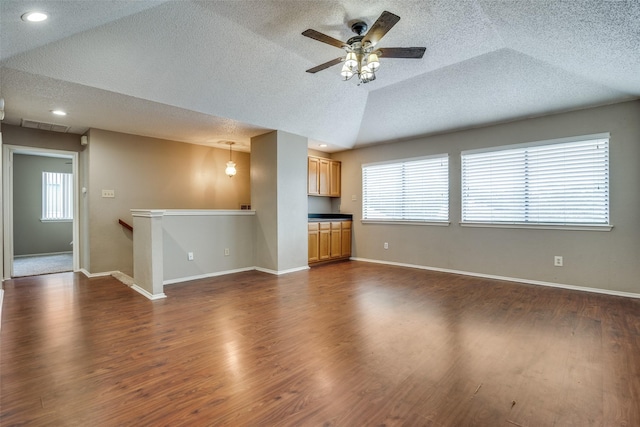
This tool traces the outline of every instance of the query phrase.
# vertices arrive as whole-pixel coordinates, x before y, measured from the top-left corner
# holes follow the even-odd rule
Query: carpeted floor
[[[13,265],[13,277],[20,277],[37,275],[64,272],[73,270],[73,261],[72,252],[67,253],[50,255],[36,256],[15,257]]]

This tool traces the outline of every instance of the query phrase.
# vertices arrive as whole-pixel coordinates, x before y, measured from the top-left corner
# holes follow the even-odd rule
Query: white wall
[[[460,271],[640,294],[640,229],[638,218],[640,211],[640,101],[629,102],[475,129],[336,153],[331,157],[342,161],[342,197],[341,212],[354,214],[353,257]],[[610,192],[611,221],[614,226],[611,232],[480,228],[460,227],[460,152],[464,150],[599,133],[610,132]],[[450,174],[450,227],[429,226],[361,224],[361,164],[429,155],[449,152]],[[564,267],[553,267],[553,255],[564,256]],[[389,250],[383,250],[383,242],[389,242]]]

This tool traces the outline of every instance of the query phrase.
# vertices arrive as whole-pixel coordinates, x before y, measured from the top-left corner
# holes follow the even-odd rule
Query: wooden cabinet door
[[[329,194],[332,197],[340,197],[341,193],[341,162],[335,161],[330,161],[330,175],[329,179],[330,183]]]
[[[319,230],[318,223],[308,223],[308,262],[311,263],[317,262],[320,260],[319,255]]]
[[[336,197],[340,197],[341,193],[341,162],[319,157],[312,156],[308,156],[308,195]]]
[[[318,180],[319,184],[319,195],[324,196],[329,196],[330,188],[330,162],[328,159],[324,159],[320,158],[319,161],[319,172],[318,176],[319,176]]]
[[[352,229],[352,221],[343,221],[342,224],[341,248],[341,256],[347,258],[351,256],[351,251]]]
[[[341,222],[331,222],[331,237],[330,258],[340,258],[342,255],[341,245],[342,237]]]
[[[327,222],[325,223],[319,223],[320,230],[319,231],[319,260],[321,261],[330,259],[331,230],[331,223]]]
[[[319,171],[320,173],[319,164],[319,159],[314,157],[308,157],[308,195],[319,195]]]

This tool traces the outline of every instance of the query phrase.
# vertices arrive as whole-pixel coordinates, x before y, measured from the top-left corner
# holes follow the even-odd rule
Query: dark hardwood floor
[[[152,302],[112,278],[87,278],[80,274],[66,273],[6,281],[1,334],[0,425],[139,426],[187,425],[274,426],[307,425],[316,426],[405,425],[432,426],[640,426],[640,300],[357,262],[342,262],[279,277],[259,272],[247,272],[165,287],[168,299]]]

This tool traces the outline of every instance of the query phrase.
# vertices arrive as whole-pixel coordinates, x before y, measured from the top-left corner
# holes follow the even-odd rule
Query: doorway
[[[4,235],[4,271],[5,279],[19,276],[36,275],[65,271],[75,271],[79,268],[77,243],[78,239],[78,153],[66,151],[17,146],[3,146]]]

